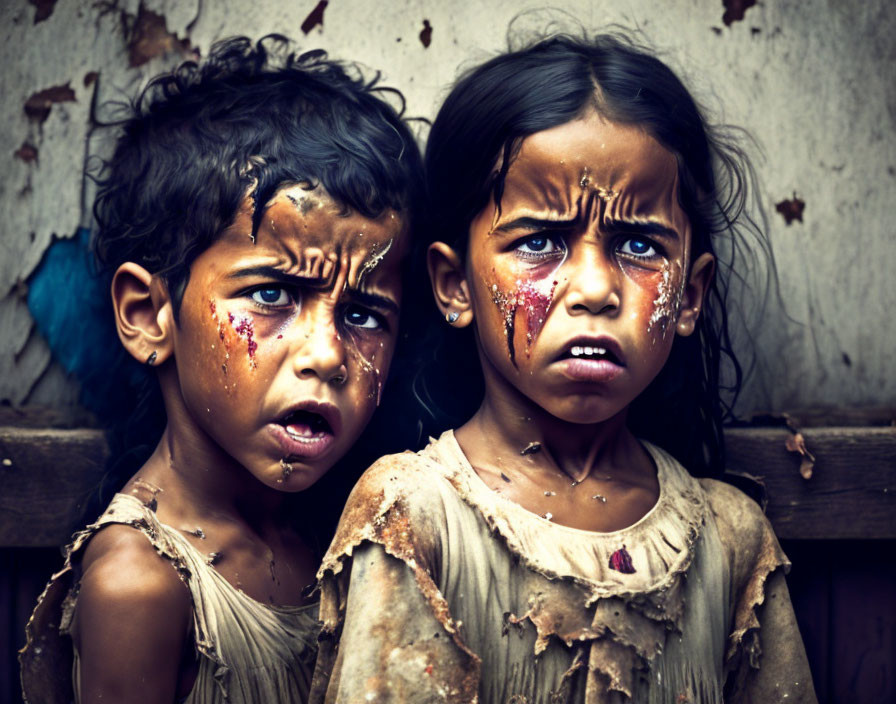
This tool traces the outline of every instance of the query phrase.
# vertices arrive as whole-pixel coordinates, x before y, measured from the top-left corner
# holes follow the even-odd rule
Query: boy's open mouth
[[[289,413],[278,422],[282,425],[289,436],[297,440],[310,439],[324,435],[333,435],[333,429],[327,420],[321,414],[305,410],[296,410]]]

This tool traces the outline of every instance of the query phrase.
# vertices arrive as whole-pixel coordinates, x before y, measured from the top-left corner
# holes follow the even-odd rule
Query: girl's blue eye
[[[290,301],[290,297],[284,289],[279,287],[269,287],[255,290],[251,295],[253,301],[264,306],[274,307],[287,305]]]
[[[353,327],[368,329],[379,329],[383,327],[379,316],[368,310],[362,307],[356,306],[351,306],[345,311],[344,319],[346,324]]]
[[[562,246],[554,238],[542,235],[537,235],[524,239],[515,249],[523,255],[536,256],[543,256],[557,253],[562,251]]]
[[[638,258],[652,258],[658,254],[652,244],[645,240],[637,238],[631,238],[624,241],[619,251],[623,254]]]

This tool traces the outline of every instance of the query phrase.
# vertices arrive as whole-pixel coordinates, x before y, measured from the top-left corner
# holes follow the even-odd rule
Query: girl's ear
[[[688,281],[684,289],[680,305],[676,331],[679,335],[688,336],[694,332],[704,299],[714,274],[715,260],[712,254],[704,253],[692,263]]]
[[[126,350],[138,361],[152,365],[159,365],[171,357],[173,352],[173,308],[167,288],[161,280],[136,263],[126,262],[117,269],[113,277],[111,291],[115,319],[118,335]]]
[[[427,254],[427,266],[437,306],[450,324],[455,327],[464,327],[470,324],[474,317],[468,285],[462,260],[450,246],[442,242],[434,242],[429,246]]]

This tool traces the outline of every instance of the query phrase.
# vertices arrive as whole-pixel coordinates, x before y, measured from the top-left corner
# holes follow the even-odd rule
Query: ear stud
[[[450,324],[456,323],[459,318],[460,314],[456,310],[446,314],[446,321]]]
[[[156,350],[153,350],[148,357],[146,361],[146,365],[152,366],[156,363],[158,355]]]

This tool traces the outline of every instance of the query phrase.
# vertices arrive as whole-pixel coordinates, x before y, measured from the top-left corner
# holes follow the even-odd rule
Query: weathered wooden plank
[[[808,449],[816,457],[812,477],[806,481],[799,473],[800,455],[786,450],[785,443],[791,432],[784,428],[739,428],[726,431],[729,469],[760,476],[765,483],[769,500],[767,512],[779,537],[786,539],[896,539],[896,427],[864,428],[809,428],[802,431]]]
[[[729,469],[760,476],[765,483],[769,496],[768,514],[779,536],[785,539],[896,539],[896,427],[866,428],[810,428],[803,431],[808,448],[817,458],[812,479],[806,480],[799,475],[799,456],[786,450],[785,442],[790,432],[783,428],[740,428],[727,431]],[[102,477],[106,451],[102,433],[97,430],[71,430],[0,427],[0,546],[40,547],[64,544],[77,527],[84,501]]]
[[[0,547],[35,547],[61,545],[67,542],[80,520],[85,500],[102,478],[107,451],[102,431],[90,429],[44,429],[0,427]]]

